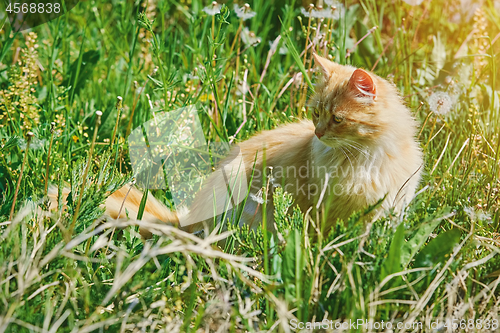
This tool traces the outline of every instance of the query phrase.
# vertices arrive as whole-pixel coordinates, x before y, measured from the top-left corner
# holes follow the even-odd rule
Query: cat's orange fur
[[[327,229],[333,225],[338,218],[345,219],[354,211],[375,203],[386,196],[377,214],[392,208],[399,210],[411,199],[419,182],[422,165],[422,153],[415,139],[416,123],[398,95],[397,89],[390,83],[374,74],[349,66],[339,65],[315,54],[316,61],[323,74],[316,86],[316,92],[310,103],[313,110],[313,119],[284,125],[273,130],[265,131],[239,144],[244,163],[247,179],[251,178],[253,169],[261,171],[264,165],[272,168],[272,178],[268,184],[263,184],[262,172],[255,172],[250,188],[251,194],[244,207],[241,222],[256,227],[262,223],[262,205],[257,192],[261,189],[272,191],[274,186],[280,186],[293,195],[295,202],[304,211],[317,204],[323,191],[323,201],[332,200],[327,219]],[[206,220],[207,212],[214,211],[214,202],[218,198],[223,198],[227,192],[226,182],[220,173],[215,173],[208,178],[204,187],[196,196],[193,205],[181,215],[169,210],[157,200],[149,195],[143,219],[177,224],[181,218],[186,229],[192,232],[201,228],[200,220]],[[142,195],[141,191],[125,187],[110,196],[106,202],[106,213],[113,218],[124,217],[126,208],[129,218],[135,218]],[[269,192],[267,206],[267,224],[272,226],[274,206]],[[234,150],[225,163],[237,169],[241,165],[235,157],[238,151]],[[271,170],[267,169],[269,179]]]

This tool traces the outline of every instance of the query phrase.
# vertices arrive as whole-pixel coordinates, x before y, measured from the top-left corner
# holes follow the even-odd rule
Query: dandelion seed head
[[[280,55],[286,55],[288,52],[288,50],[285,44],[283,42],[278,51],[277,47],[278,47],[281,36],[279,36],[273,41],[269,41],[270,51],[270,52],[275,53],[277,50]]]
[[[329,6],[325,8],[321,7],[323,6],[318,6],[316,10],[312,4],[311,4],[308,9],[304,8],[301,8],[301,12],[304,17],[312,18],[329,19],[338,20],[341,13],[337,10],[341,5],[337,4],[332,1],[328,3],[324,2]]]
[[[278,51],[279,54],[284,55],[288,54],[288,49],[285,44],[283,44]]]
[[[30,141],[30,150],[38,150],[43,148],[47,146],[48,142],[45,138],[41,140],[35,137],[33,137],[34,135],[32,132],[28,132],[27,135]],[[27,140],[22,138],[19,138],[17,143],[18,147],[22,150],[25,150],[27,147]],[[30,137],[29,133],[33,134]]]
[[[449,94],[445,93],[447,92],[437,91],[439,92],[435,92],[430,96],[428,101],[431,111],[436,114],[441,115],[445,115],[449,113],[453,105],[453,101]]]
[[[241,83],[237,85],[237,89],[236,94],[239,96],[247,94],[250,89],[250,86],[245,82],[241,82]]]
[[[234,10],[238,18],[245,20],[252,18],[256,15],[256,12],[252,11],[251,12],[250,5],[248,4],[246,4],[242,7],[240,7],[236,4],[234,4]]]
[[[140,87],[136,89],[135,92],[137,95],[141,95],[144,89],[141,87]]]
[[[255,35],[255,33],[249,30],[248,27],[245,27],[241,32],[241,37],[244,44],[248,46],[252,46],[260,43],[262,39],[259,37]]]
[[[469,217],[473,222],[480,221],[491,223],[492,219],[490,214],[478,209],[477,211],[474,207],[470,207],[466,206],[465,208],[464,206],[464,211]]]
[[[263,204],[264,202],[264,200],[262,196],[263,195],[263,191],[262,188],[255,194],[250,194],[250,198],[254,201],[260,204]]]
[[[457,23],[466,22],[470,21],[473,17],[477,9],[482,6],[481,2],[477,1],[469,0],[461,0],[456,2],[458,7],[456,12],[449,18],[452,23]],[[500,4],[498,1],[492,1],[496,4],[493,5],[496,7]]]
[[[279,42],[281,38],[279,35],[274,41],[269,41],[270,49],[270,51],[271,53],[275,53],[277,49]]]
[[[215,1],[213,1],[211,5],[203,8],[202,10],[207,14],[210,16],[213,16],[220,13],[221,5],[220,5]]]

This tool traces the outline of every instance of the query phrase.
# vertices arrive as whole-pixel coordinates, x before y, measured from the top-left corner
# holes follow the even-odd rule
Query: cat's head
[[[390,104],[394,107],[402,106],[395,90],[391,85],[375,75],[364,70],[349,66],[339,65],[314,53],[315,60],[322,73],[322,77],[316,85],[316,92],[309,103],[312,110],[312,117],[315,127],[315,135],[325,144],[332,147],[343,145],[351,140],[359,143],[369,143],[377,138],[384,130],[390,117],[389,110]]]

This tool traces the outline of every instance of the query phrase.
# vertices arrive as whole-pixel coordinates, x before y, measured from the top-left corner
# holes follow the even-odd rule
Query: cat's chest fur
[[[403,184],[404,180],[386,173],[394,172],[393,168],[385,168],[387,156],[381,148],[371,152],[368,148],[364,153],[353,149],[341,148],[333,148],[323,143],[311,133],[308,141],[304,141],[305,147],[298,146],[288,151],[284,151],[274,159],[270,159],[267,163],[271,186],[264,186],[261,179],[256,179],[253,187],[263,187],[271,191],[273,187],[280,186],[287,192],[292,194],[295,202],[304,212],[311,207],[316,207],[320,201],[328,206],[328,217],[329,223],[333,223],[338,218],[347,219],[353,211],[360,210],[371,204],[375,203],[387,194],[387,198],[395,198],[398,187],[397,182]],[[391,204],[387,203],[384,207],[389,208]],[[304,123],[304,128],[311,128]],[[253,203],[250,211],[254,211]],[[272,203],[268,207],[273,210]],[[272,172],[268,166],[272,167]]]
[[[355,211],[363,209],[375,203],[386,195],[386,200],[382,205],[382,210],[391,208],[397,193],[406,180],[404,176],[396,171],[400,166],[387,167],[389,156],[382,147],[355,149],[351,147],[329,147],[315,137],[311,142],[311,153],[310,157],[313,167],[316,171],[314,177],[309,179],[310,184],[316,184],[321,190],[320,194],[313,196],[309,192],[308,202],[302,202],[306,206],[316,206],[320,199],[324,205],[328,207],[328,214],[329,224],[334,223],[337,218],[346,220]]]

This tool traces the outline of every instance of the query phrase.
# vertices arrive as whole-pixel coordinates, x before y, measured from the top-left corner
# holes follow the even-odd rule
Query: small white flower
[[[256,13],[250,10],[250,6],[247,4],[246,4],[242,7],[240,7],[236,4],[234,4],[234,10],[238,18],[245,20],[249,19],[255,16],[257,14]]]
[[[245,27],[241,32],[241,37],[244,44],[248,46],[252,46],[260,43],[262,39],[261,38],[256,36],[254,32],[249,31],[248,27]]]
[[[403,0],[403,1],[412,6],[417,6],[421,4],[424,0]]]
[[[453,105],[453,101],[449,94],[445,92],[439,91],[434,93],[429,97],[429,101],[428,101],[431,111],[436,114],[441,115],[445,115],[449,113]]]
[[[211,5],[203,8],[203,11],[207,14],[211,16],[213,16],[219,13],[220,13],[221,5],[220,5],[215,1],[213,1]]]

